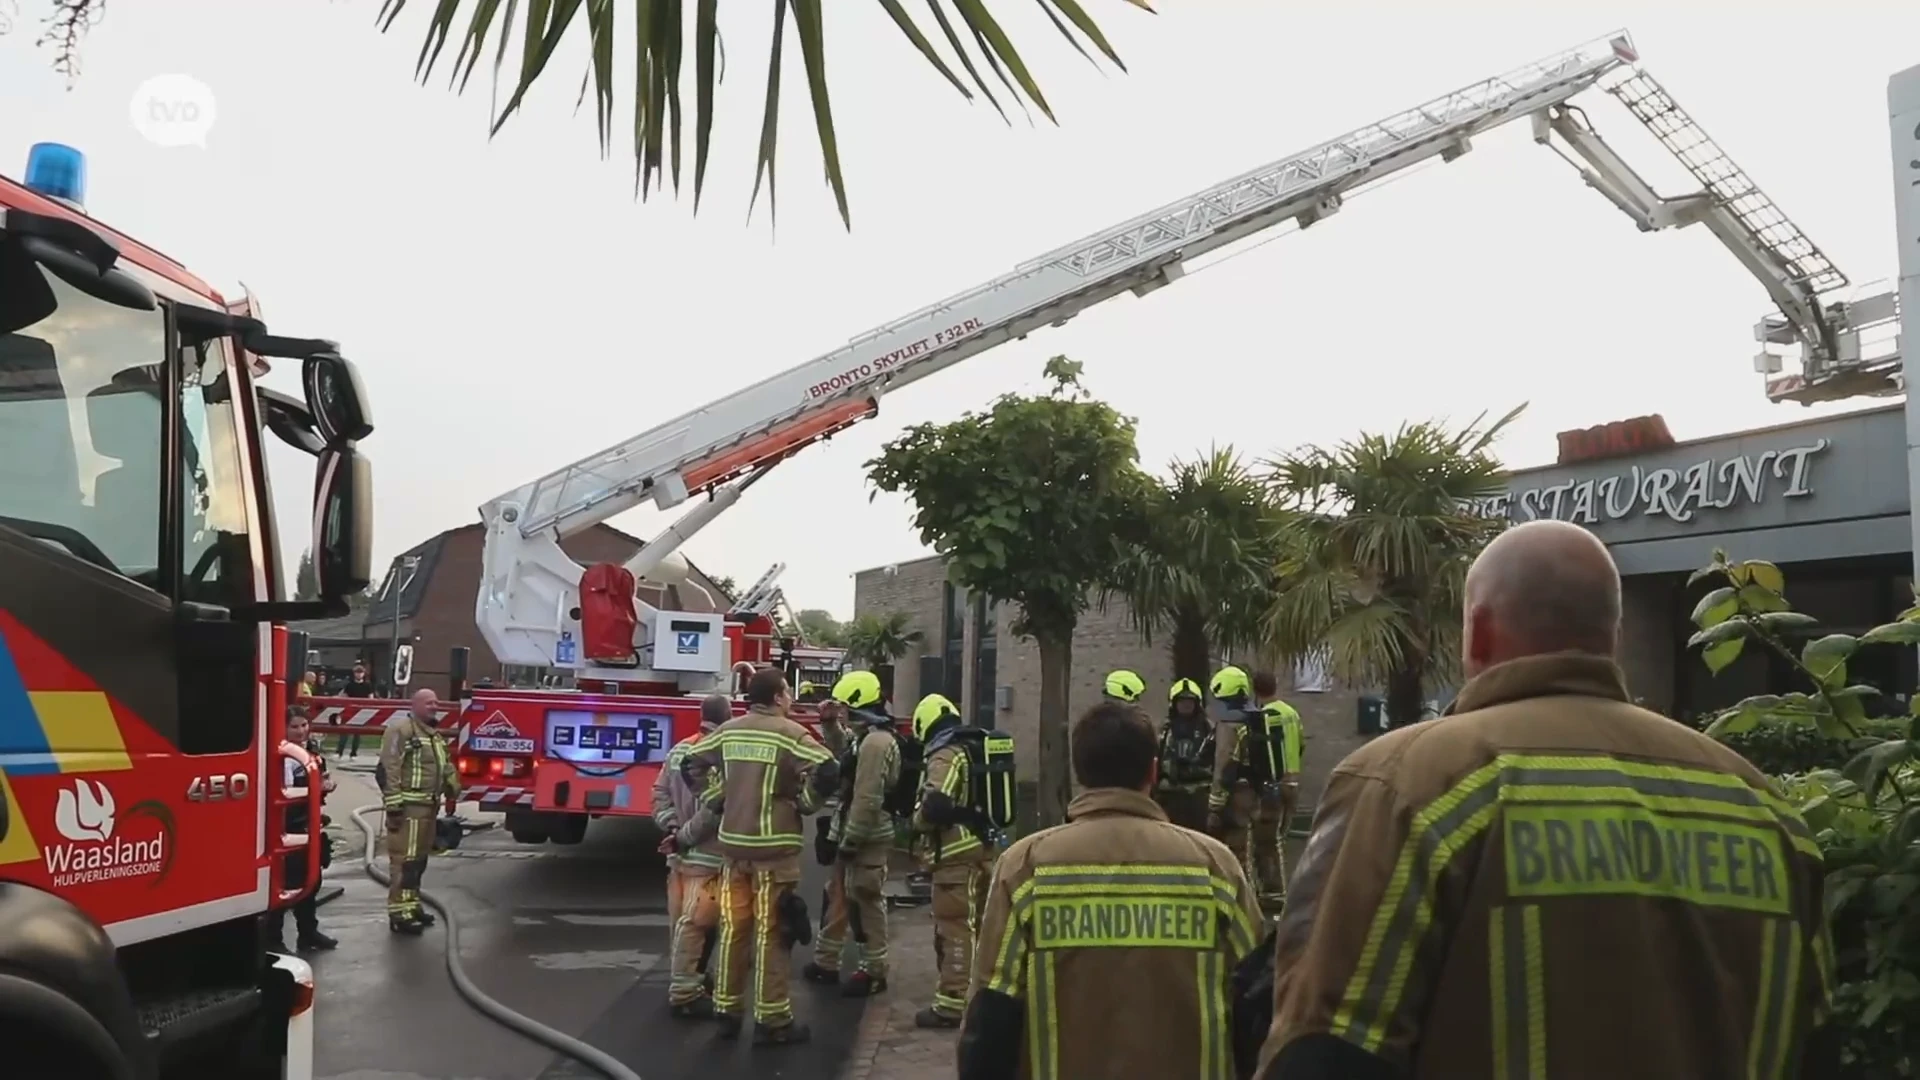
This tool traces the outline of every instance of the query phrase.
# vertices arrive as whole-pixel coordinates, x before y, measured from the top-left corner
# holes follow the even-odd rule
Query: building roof
[[[329,618],[297,621],[289,624],[290,629],[308,633],[311,647],[350,643],[358,646],[362,641],[366,616],[364,612],[356,611],[345,615]]]
[[[439,565],[448,540],[458,533],[483,529],[483,524],[476,522],[446,530],[395,556],[386,575],[378,585],[373,601],[365,612],[355,617],[365,626],[395,620],[395,583],[398,582],[398,618],[410,619],[417,614]],[[697,581],[707,587],[708,591],[730,604],[735,598],[728,595],[715,584],[710,576],[688,560],[689,568]],[[618,538],[632,544],[637,551],[645,547],[644,540],[603,523],[593,527],[610,532]],[[411,558],[419,561],[411,571],[403,571],[404,561]]]
[[[1761,435],[1815,425],[1864,417],[1872,414],[1906,408],[1902,402],[1814,416],[1734,431],[1675,440],[1671,446],[1658,448],[1664,451]],[[1528,465],[1510,467],[1505,472],[1510,476],[1546,470],[1559,467],[1558,461],[1549,460]]]

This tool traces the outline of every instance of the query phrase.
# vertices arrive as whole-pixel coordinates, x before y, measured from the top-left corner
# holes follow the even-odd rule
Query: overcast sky
[[[855,229],[843,232],[823,184],[797,62],[789,64],[778,223],[746,218],[768,27],[758,5],[727,5],[727,73],[706,203],[636,202],[627,154],[599,159],[589,109],[573,114],[583,50],[567,52],[522,114],[489,143],[485,76],[463,97],[411,78],[429,3],[417,0],[391,34],[375,31],[375,0],[193,0],[110,4],[71,90],[34,43],[46,0],[13,0],[17,25],[0,47],[0,170],[17,176],[32,141],[68,141],[90,155],[90,210],[226,287],[250,285],[276,333],[337,338],[362,367],[375,404],[379,559],[475,516],[480,502],[1066,243],[1250,168],[1625,25],[1649,69],[1859,286],[1895,277],[1885,81],[1919,58],[1920,7],[1887,3],[1706,5],[1565,3],[1554,5],[1307,5],[1256,0],[1166,0],[1154,17],[1113,0],[1090,1],[1132,74],[1094,71],[1025,3],[1000,4],[1063,123],[1005,126],[987,106],[969,106],[917,56],[874,3],[831,3],[826,31]],[[1765,293],[1702,228],[1645,236],[1516,123],[1479,140],[1473,153],[1358,197],[1328,223],[1256,248],[1144,299],[1126,297],[889,396],[880,417],[788,462],[685,548],[695,563],[746,583],[778,559],[793,604],[849,613],[854,571],[923,554],[903,500],[870,496],[860,464],[907,423],[949,419],[1008,390],[1036,389],[1045,357],[1062,351],[1085,363],[1087,386],[1139,420],[1142,460],[1152,469],[1221,441],[1253,457],[1427,418],[1462,420],[1532,402],[1501,448],[1515,466],[1550,459],[1555,431],[1659,411],[1680,439],[1809,416],[1800,406],[1767,404],[1750,362]],[[204,148],[153,146],[132,127],[127,104],[139,83],[170,72],[197,77],[217,95],[217,119]],[[1685,177],[1617,103],[1596,91],[1582,100],[1597,128],[1670,195]],[[282,523],[304,519],[311,465],[291,450],[274,458]],[[614,523],[649,536],[665,519],[642,510]]]

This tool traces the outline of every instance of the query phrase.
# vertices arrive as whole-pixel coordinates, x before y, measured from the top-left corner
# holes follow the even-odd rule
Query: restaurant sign
[[[1610,475],[1575,477],[1553,484],[1512,491],[1480,502],[1483,513],[1517,522],[1554,518],[1589,525],[1641,515],[1685,523],[1702,516],[1775,501],[1801,498],[1812,494],[1812,464],[1831,446],[1829,439],[1821,438],[1799,446],[1721,459],[1706,459],[1684,467],[1645,468],[1639,465],[1625,466]]]

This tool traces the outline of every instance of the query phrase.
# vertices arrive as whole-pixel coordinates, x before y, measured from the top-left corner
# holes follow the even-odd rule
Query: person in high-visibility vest
[[[894,840],[893,821],[885,807],[886,795],[900,779],[901,751],[891,718],[884,710],[883,688],[876,674],[865,670],[846,673],[832,688],[832,701],[844,710],[855,734],[844,738],[840,801],[826,834],[822,852],[832,849],[825,908],[812,959],[801,971],[809,982],[840,985],[846,997],[868,997],[886,990],[888,969],[888,921],[884,892]],[[856,945],[858,969],[842,984],[841,958],[850,934]]]
[[[389,921],[392,932],[416,937],[436,921],[422,906],[419,891],[433,846],[437,810],[443,803],[449,815],[455,811],[460,791],[458,778],[450,762],[447,743],[434,727],[439,705],[436,692],[423,688],[413,695],[408,715],[389,721],[383,733],[377,779],[383,795],[389,859]]]
[[[1152,723],[1136,706],[1102,701],[1074,723],[1069,742],[1075,778],[1084,789],[1067,808],[1068,824],[1024,836],[1002,855],[989,889],[958,1052],[958,1080],[1133,1077],[1232,1080],[1230,975],[1239,960],[1257,947],[1258,904],[1233,854],[1215,839],[1172,825],[1152,799],[1158,746]]]
[[[1215,746],[1215,729],[1205,714],[1201,688],[1192,679],[1177,679],[1170,689],[1167,717],[1160,734],[1158,779],[1154,796],[1173,823],[1197,830],[1204,829],[1207,816],[1207,800],[1212,781]]]
[[[1270,908],[1284,902],[1286,891],[1285,864],[1279,825],[1281,814],[1281,790],[1285,775],[1281,741],[1270,727],[1264,706],[1275,698],[1278,680],[1269,672],[1260,672],[1250,677],[1239,667],[1225,666],[1209,682],[1218,721],[1214,778],[1208,801],[1208,832],[1223,840],[1241,859],[1244,870]]]
[[[1837,1076],[1836,1033],[1821,1026],[1832,1004],[1833,955],[1823,910],[1821,849],[1800,813],[1746,759],[1703,733],[1633,705],[1616,656],[1621,626],[1621,580],[1605,545],[1577,524],[1543,520],[1512,527],[1486,546],[1465,577],[1462,640],[1465,681],[1449,717],[1388,732],[1353,753],[1330,774],[1273,949],[1273,1013],[1258,1072],[1263,1080],[1620,1077],[1655,1080]]]

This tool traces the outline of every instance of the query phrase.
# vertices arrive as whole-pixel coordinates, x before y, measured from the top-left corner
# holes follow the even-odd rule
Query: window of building
[[[997,631],[995,612],[985,596],[978,596],[973,604],[976,629],[974,725],[984,728],[992,728],[996,725]]]

